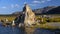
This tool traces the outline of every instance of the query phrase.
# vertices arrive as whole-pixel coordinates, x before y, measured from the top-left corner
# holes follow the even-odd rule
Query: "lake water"
[[[23,30],[17,27],[11,27],[11,26],[7,26],[7,27],[2,26],[0,23],[0,34],[25,34],[25,30]],[[48,30],[48,29],[35,28],[35,29],[32,29],[30,30],[32,32],[32,30],[35,30],[33,31],[33,34],[60,34],[60,30]],[[26,30],[28,32],[28,34],[30,34],[29,31]],[[29,29],[28,30],[29,30]]]

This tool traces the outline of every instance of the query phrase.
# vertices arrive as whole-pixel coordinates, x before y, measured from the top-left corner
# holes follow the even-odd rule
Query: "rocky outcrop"
[[[27,26],[29,26],[35,23],[35,15],[33,11],[32,13],[32,9],[28,6],[30,5],[25,4],[24,9],[23,7],[24,14],[25,12],[25,17],[24,24]]]
[[[34,13],[26,3],[24,7],[23,6],[23,10],[22,14],[21,14],[15,19],[15,23],[18,25],[19,24],[23,24],[23,23],[27,26],[29,26],[35,23],[35,14]]]

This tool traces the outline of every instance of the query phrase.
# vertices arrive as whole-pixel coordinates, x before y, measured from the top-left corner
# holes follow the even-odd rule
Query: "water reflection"
[[[5,27],[4,26],[0,26],[0,34],[24,34],[24,31],[17,27],[13,27],[9,26]]]
[[[35,28],[34,34],[60,34],[60,30],[55,29],[57,30],[51,30],[45,29],[37,28],[36,30]]]
[[[0,24],[0,34],[60,34],[60,30],[51,30],[38,28],[25,28],[25,29],[17,27],[13,27],[9,26],[5,27]]]
[[[25,28],[25,30],[26,34],[33,34],[35,29],[36,28]]]

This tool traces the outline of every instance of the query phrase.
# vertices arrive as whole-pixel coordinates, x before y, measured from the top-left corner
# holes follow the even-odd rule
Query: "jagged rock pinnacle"
[[[28,25],[26,26],[31,25],[35,23],[35,15],[32,10],[27,3],[26,5],[25,3],[25,5],[23,9],[24,13],[25,11],[25,20],[24,21],[25,25]]]
[[[19,24],[25,24],[27,26],[31,26],[29,25],[35,24],[35,15],[31,8],[30,8],[28,4],[25,4],[24,8],[23,9],[23,14],[22,14],[18,17],[15,19],[15,23],[18,25]]]

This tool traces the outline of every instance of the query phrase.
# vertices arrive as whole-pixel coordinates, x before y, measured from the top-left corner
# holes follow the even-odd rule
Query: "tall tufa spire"
[[[28,4],[25,4],[24,8],[23,9],[24,13],[25,11],[25,20],[24,21],[25,25],[28,25],[26,26],[31,25],[35,23],[35,15],[31,8],[30,8]]]

